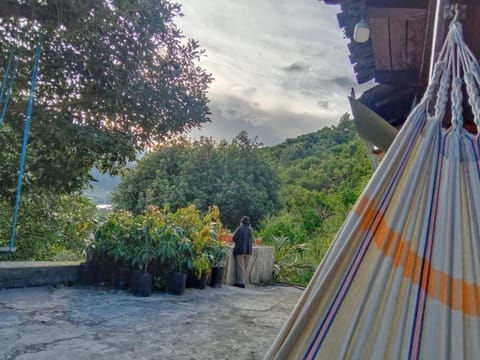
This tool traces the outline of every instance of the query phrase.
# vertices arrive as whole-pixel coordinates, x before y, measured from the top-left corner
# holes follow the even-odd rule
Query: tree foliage
[[[126,174],[113,197],[114,202],[118,207],[139,213],[150,205],[162,206],[167,205],[173,210],[192,204],[205,212],[210,205],[217,205],[221,210],[222,222],[231,228],[237,227],[241,215],[249,215],[255,225],[267,214],[275,210],[278,204],[277,188],[278,184],[274,173],[259,151],[259,145],[256,140],[249,138],[247,132],[241,132],[231,143],[224,141],[218,143],[207,137],[190,143],[182,139],[159,148],[159,150],[146,156],[138,162],[137,166]]]
[[[174,23],[174,18],[180,15],[180,6],[168,0],[129,1],[125,0],[26,0],[5,0],[0,5],[0,68],[5,69],[9,51],[13,49],[19,62],[18,71],[5,123],[0,132],[0,196],[11,199],[14,192],[26,103],[26,91],[29,86],[33,61],[33,50],[38,41],[42,49],[38,82],[25,173],[25,191],[33,193],[36,189],[48,187],[59,192],[68,192],[82,188],[89,178],[88,174],[93,165],[113,173],[128,160],[134,160],[137,151],[179,133],[208,121],[207,89],[212,77],[196,64],[203,52],[196,41],[184,38]]]
[[[95,227],[95,205],[84,197],[76,194],[59,196],[48,193],[38,193],[29,197],[23,197],[20,205],[19,220],[15,241],[16,252],[8,258],[19,260],[51,260],[63,253],[69,253],[76,259],[82,258],[82,252],[85,248],[87,240]],[[0,200],[0,244],[7,246],[11,231],[13,208],[7,201]]]
[[[372,173],[370,162],[366,153],[366,149],[348,115],[344,115],[336,126],[324,128],[317,132],[300,136],[273,147],[262,149],[265,156],[278,174],[280,179],[280,200],[283,208],[276,214],[265,219],[262,224],[260,233],[265,243],[278,246],[278,239],[282,239],[282,247],[290,249],[287,258],[278,260],[282,265],[278,270],[277,278],[283,281],[306,284],[312,275],[314,270],[321,260],[354,203],[363,190]],[[302,249],[297,251],[298,244],[302,244]],[[296,266],[290,266],[293,261]]]

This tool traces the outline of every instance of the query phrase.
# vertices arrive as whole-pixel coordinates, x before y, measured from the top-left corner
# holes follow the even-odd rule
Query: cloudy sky
[[[247,130],[250,136],[255,136],[266,145],[271,145],[336,123],[342,114],[349,111],[346,97],[352,86],[357,87],[352,68],[348,60],[347,42],[337,24],[336,15],[339,11],[338,6],[328,6],[317,0],[179,0],[185,16],[176,21],[186,36],[198,40],[207,53],[199,64],[215,77],[209,92],[212,123],[205,125],[201,131],[194,131],[189,135],[195,137],[201,135],[230,140],[242,130]]]

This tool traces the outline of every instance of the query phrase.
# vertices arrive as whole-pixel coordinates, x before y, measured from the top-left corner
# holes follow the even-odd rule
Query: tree
[[[272,147],[262,149],[268,161],[278,174],[280,181],[279,195],[282,206],[281,211],[266,218],[261,224],[260,233],[265,243],[282,248],[275,251],[279,254],[289,254],[281,259],[281,266],[277,264],[277,276],[292,282],[306,284],[313,274],[313,269],[321,260],[354,203],[363,190],[371,175],[372,171],[365,146],[357,134],[354,124],[346,114],[340,120],[338,125],[322,129],[315,133],[306,134]]]
[[[121,182],[112,200],[118,207],[139,213],[150,205],[164,206],[168,205],[172,211],[191,204],[204,211],[211,205],[217,205],[221,211],[222,222],[230,228],[236,227],[242,215],[250,216],[254,224],[258,224],[263,217],[277,208],[278,204],[277,188],[278,184],[276,176],[259,151],[260,144],[254,139],[249,139],[247,132],[242,132],[230,143],[226,141],[216,142],[210,138],[202,138],[191,143],[181,139],[167,145],[161,146],[158,151],[148,155],[138,162],[136,168],[129,170]]]
[[[184,38],[174,23],[175,16],[181,15],[180,5],[164,0],[131,1],[127,0],[5,0],[0,5],[0,68],[5,68],[9,51],[13,49],[19,62],[18,71],[5,123],[0,132],[0,165],[0,197],[11,199],[14,193],[26,103],[25,93],[29,85],[34,47],[40,42],[42,51],[34,111],[32,118],[25,174],[25,191],[33,192],[40,188],[48,188],[60,192],[68,192],[82,188],[89,179],[89,171],[95,164],[100,170],[115,173],[129,160],[133,160],[138,151],[164,140],[169,137],[209,121],[207,90],[212,77],[196,64],[203,52],[196,41]]]
[[[16,250],[14,254],[10,254],[5,258],[13,260],[51,260],[55,258],[60,259],[62,254],[69,254],[75,258],[70,260],[83,259],[82,253],[86,246],[89,237],[96,225],[95,206],[90,200],[78,194],[66,195],[54,195],[50,193],[36,193],[29,197],[22,197],[19,217],[23,220],[18,224],[15,244]],[[0,199],[0,244],[5,245],[10,238],[13,208],[8,202]],[[3,256],[0,260],[6,260]]]

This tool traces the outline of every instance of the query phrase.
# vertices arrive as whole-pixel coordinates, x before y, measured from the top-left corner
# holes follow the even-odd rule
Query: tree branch
[[[62,24],[69,28],[73,26],[86,16],[95,6],[95,0],[82,1],[76,0],[48,0],[46,5],[41,5],[32,0],[25,4],[19,4],[17,0],[3,0],[0,6],[0,18],[7,19],[12,17],[17,18],[24,18],[30,20],[35,20],[45,26],[55,27],[59,24],[59,20],[62,19]],[[58,15],[61,10],[61,16]]]

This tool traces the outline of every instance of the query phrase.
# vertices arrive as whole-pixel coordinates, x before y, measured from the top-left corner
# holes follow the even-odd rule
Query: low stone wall
[[[4,261],[0,263],[0,288],[13,288],[39,286],[54,285],[65,283],[76,283],[78,279],[78,271],[80,262],[53,262],[31,261]]]
[[[5,288],[16,288],[55,285],[66,283],[78,283],[79,266],[81,262],[57,262],[35,261],[0,261],[0,289]],[[272,278],[274,258],[274,248],[267,246],[254,246],[247,271],[247,278],[249,283],[254,284],[260,284],[269,282]],[[235,261],[232,251],[229,247],[225,265],[224,283],[231,286],[235,281]]]
[[[252,255],[251,255],[248,268],[246,273],[249,284],[260,284],[269,282],[272,278],[274,259],[274,248],[269,246],[254,246]],[[228,252],[226,263],[225,284],[230,285],[235,284],[235,261],[231,247]]]

